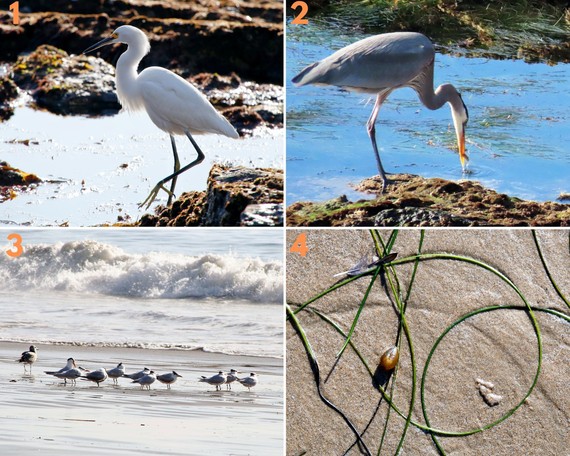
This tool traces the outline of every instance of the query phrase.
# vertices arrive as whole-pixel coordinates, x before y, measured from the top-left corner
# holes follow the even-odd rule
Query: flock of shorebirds
[[[122,363],[111,369],[106,369],[102,368],[91,371],[76,365],[74,358],[68,358],[66,365],[57,371],[44,371],[45,373],[64,380],[65,385],[69,380],[72,385],[75,385],[78,378],[94,382],[98,385],[109,378],[117,385],[119,378],[128,378],[133,383],[139,384],[141,388],[150,390],[150,386],[157,380],[162,383],[167,385],[168,389],[181,375],[174,371],[158,375],[152,370],[145,368],[138,372],[130,374],[125,374],[125,368]],[[257,384],[257,377],[255,373],[251,373],[248,377],[240,378],[236,375],[240,373],[233,368],[228,374],[221,371],[217,374],[210,377],[202,376],[197,381],[207,383],[216,387],[216,390],[221,390],[224,383],[227,390],[231,390],[231,384],[237,381],[249,390]],[[37,348],[32,345],[28,351],[23,352],[18,361],[24,365],[24,373],[27,365],[31,371],[33,364],[37,361],[38,357]]]

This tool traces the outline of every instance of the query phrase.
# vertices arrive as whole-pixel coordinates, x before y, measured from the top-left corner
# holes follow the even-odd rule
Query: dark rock
[[[358,185],[356,189],[370,193],[376,193],[377,198],[372,200],[352,202],[343,197],[320,203],[297,202],[287,208],[287,226],[570,226],[570,205],[551,202],[540,203],[522,200],[484,188],[479,183],[471,181],[450,182],[437,178],[425,178],[408,174],[390,175],[392,183],[382,193],[382,183],[376,178],[367,179]]]
[[[10,79],[6,77],[2,77],[0,80],[0,121],[6,120],[12,116],[14,111],[12,107],[10,103],[18,97],[18,88]]]
[[[89,56],[69,57],[66,52],[52,46],[42,45],[30,54],[19,58],[12,70],[14,82],[21,88],[30,91],[37,105],[57,114],[116,114],[120,108],[114,89],[114,68],[100,59]]]
[[[25,186],[37,183],[41,183],[42,181],[39,177],[34,174],[27,173],[16,168],[11,167],[7,162],[0,162],[0,186]]]
[[[249,226],[281,226],[283,222],[283,174],[281,170],[267,169],[259,169],[214,165],[209,175],[207,191],[185,193],[168,208],[160,206],[156,209],[156,215],[146,215],[141,218],[140,226],[239,226],[243,224]]]

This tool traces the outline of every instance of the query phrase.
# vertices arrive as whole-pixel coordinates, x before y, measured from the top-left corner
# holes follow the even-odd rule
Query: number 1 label
[[[13,24],[15,25],[19,25],[20,22],[19,17],[19,3],[20,2],[16,1],[9,6],[10,11],[14,12],[13,13]]]

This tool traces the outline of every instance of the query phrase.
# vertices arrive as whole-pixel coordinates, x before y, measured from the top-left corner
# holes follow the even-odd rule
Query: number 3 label
[[[22,242],[22,238],[19,234],[15,233],[8,235],[7,239],[14,242],[13,243],[12,249],[6,251],[7,255],[13,258],[19,257],[23,252]]]
[[[291,9],[296,10],[300,6],[301,10],[298,16],[297,16],[293,19],[292,24],[299,24],[303,25],[308,24],[308,19],[304,19],[304,18],[308,12],[308,6],[306,2],[302,1],[299,0],[292,4]]]

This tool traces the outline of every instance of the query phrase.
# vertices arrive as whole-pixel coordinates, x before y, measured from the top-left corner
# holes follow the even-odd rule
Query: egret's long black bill
[[[110,36],[98,42],[84,50],[82,54],[86,54],[106,45],[111,43],[115,38],[116,37]]]

